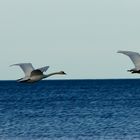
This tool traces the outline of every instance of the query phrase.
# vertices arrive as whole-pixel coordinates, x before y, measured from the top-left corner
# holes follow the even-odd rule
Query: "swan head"
[[[63,71],[60,71],[59,74],[65,75],[67,74]]]

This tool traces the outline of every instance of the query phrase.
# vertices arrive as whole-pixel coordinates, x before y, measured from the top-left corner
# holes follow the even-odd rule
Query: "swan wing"
[[[29,78],[31,77],[23,77],[25,78],[18,79],[17,82],[25,82],[31,79]]]
[[[17,64],[10,65],[12,66],[20,66],[20,67],[23,71],[25,73],[25,77],[31,76],[30,75],[31,73],[34,69],[31,63],[21,63]]]
[[[42,72],[46,72],[49,68],[49,66],[45,66],[45,67],[38,68],[37,70],[40,70]]]
[[[140,70],[140,54],[136,52],[128,51],[118,51],[118,53],[121,53],[128,56],[134,64],[136,69],[139,70]]]

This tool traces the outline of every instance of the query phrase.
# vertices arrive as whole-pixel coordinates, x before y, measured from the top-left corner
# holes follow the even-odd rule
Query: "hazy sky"
[[[23,74],[19,67],[9,67],[10,64],[25,62],[32,62],[35,67],[39,67],[49,65],[50,67],[47,73],[56,71],[63,70],[67,73],[67,76],[53,76],[54,80],[58,78],[73,79],[78,78],[82,79],[113,78],[133,78],[140,77],[140,75],[132,75],[126,72],[126,70],[133,67],[133,65],[127,57],[116,53],[119,50],[130,50],[140,52],[140,0],[39,0],[22,0],[24,1],[16,0],[5,0],[0,2],[0,62],[1,66],[0,79],[14,79],[21,78]]]

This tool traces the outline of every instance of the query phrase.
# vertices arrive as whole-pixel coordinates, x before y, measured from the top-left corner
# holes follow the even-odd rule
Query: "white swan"
[[[64,75],[67,74],[63,71],[51,73],[47,75],[44,75],[43,72],[46,72],[48,70],[49,66],[41,67],[43,68],[34,69],[31,63],[21,63],[17,64],[10,65],[12,66],[20,66],[20,67],[23,71],[25,73],[25,77],[22,78],[17,80],[19,82],[27,82],[31,83],[39,81],[50,76],[58,74]]]
[[[118,51],[118,53],[121,53],[128,56],[131,60],[135,66],[136,67],[130,70],[128,70],[129,72],[134,73],[139,73],[140,75],[140,54],[136,52],[128,51]]]

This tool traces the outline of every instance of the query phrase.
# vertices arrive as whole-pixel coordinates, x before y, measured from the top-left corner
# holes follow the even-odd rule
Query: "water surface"
[[[105,140],[122,140],[140,140],[140,80],[127,80],[53,80],[43,81],[33,84],[24,84],[18,83],[14,81],[1,81],[0,84],[0,139],[5,140],[31,140],[68,140]]]

